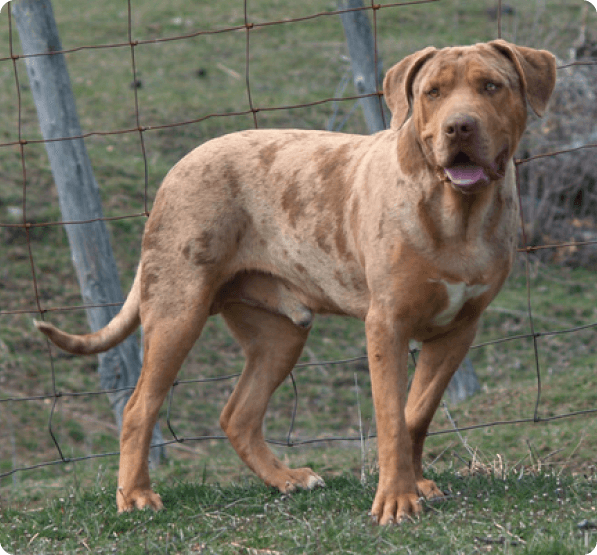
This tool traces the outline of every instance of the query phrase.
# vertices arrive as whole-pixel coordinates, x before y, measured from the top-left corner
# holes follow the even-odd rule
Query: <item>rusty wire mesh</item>
[[[377,19],[383,11],[413,5],[434,3],[442,0],[418,0],[380,4],[373,2],[357,9],[324,11],[294,18],[256,23],[251,22],[249,7],[250,0],[244,0],[244,24],[212,30],[204,30],[155,39],[135,40],[132,28],[133,0],[122,0],[128,12],[128,37],[125,42],[80,46],[62,51],[38,55],[71,54],[92,49],[128,49],[133,84],[140,74],[135,54],[147,45],[186,40],[200,36],[234,32],[245,32],[245,79],[248,110],[212,113],[196,118],[152,126],[144,125],[140,114],[137,88],[133,87],[136,125],[132,127],[83,133],[80,137],[66,137],[55,140],[129,134],[137,134],[143,158],[144,174],[144,208],[143,212],[100,218],[107,221],[136,218],[145,218],[149,215],[148,162],[145,146],[145,135],[152,131],[177,128],[215,118],[225,118],[235,116],[251,116],[254,127],[259,127],[259,114],[270,111],[291,110],[340,101],[353,101],[369,96],[383,97],[380,82],[375,94],[323,98],[308,103],[263,107],[256,105],[253,99],[250,67],[251,33],[261,27],[291,24],[304,21],[337,16],[346,11],[365,10],[370,13],[375,42],[377,46]],[[89,221],[74,221],[30,222],[27,217],[27,193],[28,179],[26,159],[26,149],[31,145],[45,143],[43,139],[29,140],[23,137],[21,115],[21,77],[17,62],[26,57],[15,53],[13,46],[15,40],[9,5],[8,16],[10,56],[0,59],[0,63],[12,62],[16,97],[18,105],[18,140],[0,143],[0,153],[6,148],[19,147],[22,171],[22,221],[18,223],[0,223],[0,228],[15,228],[25,232],[34,291],[35,310],[0,310],[0,316],[25,313],[40,317],[51,311],[69,311],[89,308],[96,305],[70,305],[50,308],[45,305],[38,292],[35,259],[31,246],[30,231],[37,227],[59,226],[87,223]],[[472,349],[530,338],[533,343],[537,384],[536,400],[533,414],[527,418],[486,422],[459,428],[465,430],[523,423],[544,422],[597,413],[597,408],[552,415],[547,417],[539,416],[542,388],[542,371],[539,354],[538,338],[552,335],[569,334],[597,326],[597,322],[550,331],[535,331],[531,298],[532,293],[529,275],[529,257],[535,251],[597,244],[597,240],[529,245],[522,225],[522,241],[518,250],[524,255],[526,260],[527,306],[530,329],[528,333],[505,337],[474,345]],[[52,351],[48,345],[47,354],[51,371],[52,391],[46,395],[2,397],[0,391],[0,408],[10,402],[26,403],[31,401],[48,400],[52,403],[48,427],[58,454],[58,458],[33,464],[14,467],[10,471],[0,472],[0,478],[43,467],[114,455],[118,452],[105,452],[76,457],[66,457],[54,432],[53,416],[56,404],[60,398],[105,395],[107,390],[80,391],[64,393],[57,388]],[[176,389],[192,383],[199,384],[217,381],[235,380],[239,373],[211,378],[181,379],[176,381],[168,398],[166,423],[174,439],[165,441],[165,445],[189,441],[224,439],[224,435],[179,436],[171,422],[170,413]],[[289,446],[335,441],[360,441],[359,435],[298,439],[293,438],[293,429],[299,392],[291,373],[295,401],[290,427],[285,440],[268,440],[275,444]],[[578,147],[547,152],[516,161],[517,167],[545,157],[552,157],[585,149],[589,156],[597,144],[586,144]],[[318,361],[297,364],[295,372],[307,367],[350,363],[366,360],[366,356],[342,360]],[[496,38],[502,36],[501,0],[498,1]],[[591,61],[562,64],[558,69],[579,65],[596,64]],[[430,435],[454,433],[454,428],[433,431]],[[413,349],[411,356],[416,359],[417,351]]]

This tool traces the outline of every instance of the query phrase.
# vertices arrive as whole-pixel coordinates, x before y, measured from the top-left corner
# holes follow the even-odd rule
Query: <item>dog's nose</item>
[[[476,134],[477,128],[477,120],[472,116],[467,114],[457,113],[447,118],[443,126],[443,130],[446,137],[452,140],[465,140]]]

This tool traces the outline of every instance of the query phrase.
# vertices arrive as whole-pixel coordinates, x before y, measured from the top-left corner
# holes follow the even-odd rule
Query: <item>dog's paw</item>
[[[422,479],[417,481],[417,488],[421,496],[428,500],[442,498],[446,496],[437,486],[434,481],[426,479]]]
[[[415,493],[404,493],[400,494],[380,491],[378,490],[370,513],[375,523],[382,525],[396,524],[411,520],[415,517],[419,516],[422,510],[419,496]]]
[[[163,504],[159,495],[149,489],[145,490],[135,490],[130,493],[125,493],[124,488],[119,487],[117,491],[117,503],[118,513],[129,512],[135,509],[143,509],[150,508],[154,510],[160,510],[163,508]]]
[[[310,476],[307,482],[307,489],[314,489],[320,487],[325,487],[325,482],[321,476],[314,474]]]
[[[310,490],[320,487],[325,487],[325,483],[323,479],[309,468],[301,468],[297,469],[288,469],[282,475],[278,477],[273,485],[279,489],[283,493],[290,493],[298,489],[306,489]]]

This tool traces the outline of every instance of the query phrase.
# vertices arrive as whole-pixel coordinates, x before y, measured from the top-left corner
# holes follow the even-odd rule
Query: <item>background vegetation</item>
[[[153,473],[168,509],[161,514],[137,513],[116,519],[113,501],[117,456],[40,467],[0,478],[0,543],[11,553],[391,553],[588,553],[595,542],[595,459],[597,432],[595,415],[543,423],[497,426],[429,437],[425,462],[451,497],[444,504],[431,504],[420,522],[382,531],[371,526],[367,517],[375,485],[375,432],[362,323],[335,318],[318,318],[302,361],[358,358],[353,362],[330,366],[318,364],[297,369],[298,407],[291,440],[362,435],[364,442],[343,440],[278,451],[294,465],[310,464],[327,478],[327,489],[284,497],[256,483],[225,441],[208,439],[171,445],[168,461]],[[136,47],[137,83],[132,80],[130,48],[86,49],[66,54],[84,132],[100,132],[136,128],[134,90],[138,94],[140,123],[150,129],[145,132],[148,189],[145,193],[145,164],[137,132],[86,139],[107,217],[141,214],[150,204],[164,174],[184,153],[214,136],[254,126],[252,115],[225,115],[247,111],[245,29]],[[118,450],[117,430],[105,396],[54,397],[56,392],[97,392],[96,359],[71,357],[48,348],[31,323],[36,307],[29,250],[30,244],[40,300],[45,308],[74,307],[81,302],[65,233],[60,226],[32,228],[28,235],[20,228],[0,227],[0,399],[14,399],[0,403],[0,473],[60,459],[48,423],[66,458],[114,452]],[[253,105],[263,109],[301,104],[338,96],[342,79],[351,74],[339,16],[323,16],[305,21],[254,28],[250,34],[249,76]],[[432,432],[489,422],[533,418],[537,393],[537,366],[532,337],[475,348],[470,354],[484,389],[459,406],[444,406],[434,418]],[[498,36],[492,1],[443,0],[433,3],[386,8],[376,11],[377,45],[386,69],[401,57],[431,43],[440,46],[489,40]],[[537,337],[542,388],[539,417],[597,408],[597,337],[594,326],[574,333]],[[528,279],[535,330],[543,333],[597,322],[597,292],[591,267],[562,265],[561,249],[542,256],[530,255]],[[24,206],[28,222],[60,222],[57,199],[43,144],[25,145],[25,185],[19,146],[0,148],[0,224],[20,223]],[[140,41],[244,25],[243,2],[132,1],[132,37]],[[578,35],[583,1],[530,0],[518,3],[502,22],[504,39],[552,50],[564,60]],[[128,11],[124,0],[55,0],[54,7],[64,48],[128,42]],[[217,419],[235,380],[206,383],[180,383],[170,399],[169,422],[177,437],[221,436]],[[522,256],[505,288],[486,313],[476,343],[529,334],[526,261]],[[179,375],[181,381],[235,374],[242,369],[241,353],[218,318],[212,319]],[[260,127],[327,128],[334,111],[347,132],[366,133],[365,125],[352,100],[301,108],[259,112],[256,117]],[[124,289],[130,286],[138,256],[144,216],[108,222]],[[255,23],[299,17],[336,9],[333,1],[250,0],[247,19]],[[18,141],[18,101],[12,60],[0,61],[0,142]],[[268,437],[285,441],[292,417],[293,387],[288,382],[275,394],[267,420]],[[22,136],[29,141],[41,138],[22,60],[18,60]],[[52,312],[51,322],[70,330],[86,330],[84,310]],[[10,56],[7,16],[0,13],[0,56]],[[159,126],[203,118],[211,113],[224,115],[172,128]],[[596,30],[597,14],[590,10],[587,29]],[[16,32],[12,47],[19,52]]]

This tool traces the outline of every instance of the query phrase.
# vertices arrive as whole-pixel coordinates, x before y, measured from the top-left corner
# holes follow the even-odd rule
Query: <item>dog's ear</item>
[[[399,129],[407,119],[412,102],[412,84],[417,73],[426,61],[433,56],[437,49],[434,47],[429,47],[408,56],[388,70],[384,79],[383,86],[384,98],[392,114],[391,128],[395,130]]]
[[[509,58],[514,65],[520,77],[524,93],[534,112],[539,116],[543,115],[555,86],[556,78],[556,66],[555,57],[548,51],[514,45],[502,40],[496,40],[488,43]]]

